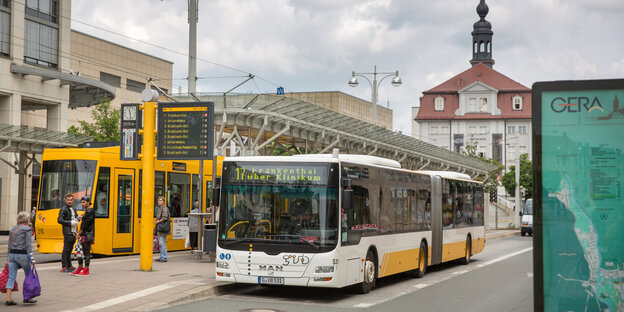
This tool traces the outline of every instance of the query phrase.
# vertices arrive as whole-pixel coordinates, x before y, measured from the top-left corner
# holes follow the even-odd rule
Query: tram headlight
[[[229,269],[229,264],[226,262],[216,262],[216,267],[222,269]]]
[[[315,273],[333,273],[334,271],[334,267],[332,266],[317,266],[315,270]]]

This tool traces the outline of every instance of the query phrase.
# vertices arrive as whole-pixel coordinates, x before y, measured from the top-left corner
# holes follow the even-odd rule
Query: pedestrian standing
[[[12,228],[9,233],[8,250],[8,257],[7,262],[9,269],[9,275],[6,286],[7,292],[7,300],[4,304],[8,306],[17,304],[12,299],[12,293],[16,278],[18,269],[22,268],[27,276],[31,269],[31,264],[34,265],[34,261],[32,257],[32,231],[30,225],[30,216],[28,212],[22,211],[17,215],[17,225]],[[23,300],[23,302],[31,304],[37,302],[37,300],[31,298],[27,300]]]
[[[64,238],[64,242],[62,254],[62,267],[61,272],[67,273],[75,271],[77,269],[71,265],[71,254],[73,250],[76,239],[76,233],[78,222],[78,217],[73,207],[74,201],[74,196],[69,192],[65,197],[66,204],[60,209],[57,222],[62,225],[62,231]]]
[[[81,199],[81,204],[85,211],[85,212],[82,218],[82,222],[78,234],[78,243],[81,244],[83,251],[83,257],[79,258],[78,259],[78,268],[76,271],[69,273],[78,276],[89,276],[89,269],[91,254],[91,246],[94,242],[94,231],[95,211],[91,205],[91,201],[89,196],[83,196]],[[83,265],[83,259],[84,257],[84,268]]]
[[[170,232],[170,226],[167,231],[163,231],[158,229],[158,224],[166,222],[169,223],[170,213],[169,208],[165,204],[165,199],[162,195],[157,198],[158,210],[156,216],[156,221],[155,223],[158,240],[160,251],[160,257],[155,261],[162,262],[167,262],[167,250],[166,239]]]
[[[198,217],[196,216],[189,216],[188,223],[189,232],[190,246],[193,249],[197,249],[198,229]],[[195,200],[191,213],[199,213],[199,200]]]

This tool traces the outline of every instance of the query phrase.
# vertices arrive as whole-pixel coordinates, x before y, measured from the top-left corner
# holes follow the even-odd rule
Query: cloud
[[[393,89],[387,80],[380,85],[379,100],[385,104],[388,100],[394,112],[395,129],[410,133],[411,106],[416,106],[422,93],[469,68],[471,56],[471,33],[473,25],[479,18],[476,13],[477,1],[438,0],[433,1],[351,0],[217,0],[199,2],[198,47],[198,90],[206,92],[224,92],[244,80],[241,75],[252,73],[261,77],[240,87],[239,92],[273,92],[278,84],[290,92],[337,90],[368,100],[370,96],[370,86],[362,81],[357,88],[351,88],[346,83],[352,71],[372,72],[374,65],[380,71],[399,71],[405,85]],[[528,87],[536,81],[613,78],[624,78],[623,42],[619,33],[624,27],[624,0],[598,0],[590,2],[583,0],[489,0],[487,20],[492,24],[494,69]],[[72,19],[162,47],[158,48],[76,22],[71,26],[83,32],[174,62],[174,79],[187,77],[188,24],[187,19],[187,1],[111,0],[95,2],[72,1]],[[186,86],[185,80],[175,80],[174,85]]]

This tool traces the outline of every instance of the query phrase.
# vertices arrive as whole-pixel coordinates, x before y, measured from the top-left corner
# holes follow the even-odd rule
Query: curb
[[[160,310],[188,303],[190,303],[207,299],[231,292],[236,289],[241,289],[256,286],[253,284],[240,284],[221,282],[216,283],[218,284],[199,286],[188,290],[181,293],[177,296],[165,302],[159,301],[154,302],[131,309],[127,311],[134,311],[139,312]]]
[[[498,233],[488,236],[486,234],[486,241],[491,240],[489,241],[500,239],[514,236],[518,236],[520,235],[520,231],[518,230],[519,231],[514,231],[503,233]]]

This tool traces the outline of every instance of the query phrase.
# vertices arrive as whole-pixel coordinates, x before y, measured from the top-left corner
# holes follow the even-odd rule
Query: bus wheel
[[[466,242],[465,254],[461,261],[462,264],[466,265],[470,263],[471,251],[471,238],[472,237],[468,236]]]
[[[415,277],[420,278],[422,278],[425,274],[427,266],[427,247],[425,243],[421,242],[420,248],[419,251],[418,268],[417,268],[415,273]]]
[[[362,283],[358,285],[357,289],[359,293],[364,294],[369,293],[371,289],[375,286],[376,276],[376,267],[377,265],[372,251],[370,249],[367,254],[366,259],[364,265],[364,274]]]

